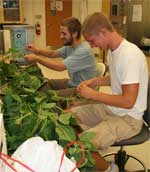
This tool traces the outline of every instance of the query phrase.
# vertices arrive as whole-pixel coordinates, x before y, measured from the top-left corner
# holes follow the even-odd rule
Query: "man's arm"
[[[110,76],[108,75],[109,76],[101,77],[97,77],[87,80],[83,81],[79,84],[78,88],[82,87],[82,85],[86,85],[90,87],[101,86],[110,86]]]
[[[52,50],[54,51],[43,49],[38,48],[31,44],[30,44],[26,46],[26,49],[30,51],[35,54],[44,56],[52,58],[58,57],[59,55],[57,51],[58,50]]]
[[[25,58],[30,62],[37,62],[51,69],[58,71],[62,71],[66,70],[66,66],[60,61],[52,60],[54,59],[44,58],[40,56],[38,56],[34,54],[28,54],[24,56],[26,57]]]
[[[135,103],[138,93],[139,87],[139,83],[134,83],[136,84],[130,84],[122,85],[122,94],[120,95],[114,95],[98,92],[95,90],[94,90],[86,85],[82,85],[82,87],[78,88],[78,91],[79,95],[88,99],[92,99],[93,100],[98,101],[105,104],[114,106],[122,108],[126,108],[129,109],[133,107]]]

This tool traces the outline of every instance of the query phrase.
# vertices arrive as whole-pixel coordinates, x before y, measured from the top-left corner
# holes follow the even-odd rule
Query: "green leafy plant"
[[[3,61],[0,61],[0,86],[8,82],[10,81],[8,80],[11,80],[17,71],[18,69],[16,65],[14,64],[8,64]]]
[[[9,59],[19,58],[23,58],[25,54],[24,53],[23,51],[19,51],[15,49],[11,48],[10,47],[8,51],[7,51],[5,55],[7,55],[5,56],[11,58]]]
[[[41,136],[45,140],[57,140],[58,143],[64,147],[67,143],[73,141],[78,140],[84,144],[85,150],[85,159],[80,167],[83,172],[86,168],[94,166],[94,161],[91,155],[90,151],[96,151],[96,149],[91,143],[92,138],[94,137],[94,133],[85,133],[79,137],[78,136],[74,129],[78,124],[72,113],[64,111],[61,106],[60,102],[64,101],[68,104],[76,99],[72,97],[61,97],[57,95],[55,91],[49,90],[45,93],[38,92],[38,89],[45,79],[41,76],[37,75],[38,70],[37,67],[33,66],[22,68],[21,69],[17,66],[7,66],[8,68],[11,67],[9,76],[7,72],[5,74],[5,78],[10,78],[8,83],[8,87],[2,99],[3,104],[2,107],[2,111],[4,115],[4,122],[6,130],[7,141],[8,153],[11,154],[17,149],[19,145],[29,138],[35,136]],[[69,148],[67,154],[68,157],[73,157],[78,162],[82,155],[82,150],[78,145],[74,145]]]

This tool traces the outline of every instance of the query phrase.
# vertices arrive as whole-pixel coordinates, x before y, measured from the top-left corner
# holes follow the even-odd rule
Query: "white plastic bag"
[[[69,172],[73,171],[72,170],[77,165],[69,159],[64,155],[63,159],[62,161],[62,156],[64,152],[62,147],[58,145],[56,141],[45,141],[40,137],[33,137],[24,142],[21,146],[19,146],[12,156],[15,160],[18,160],[24,164],[28,167],[30,167],[33,171],[37,172]],[[17,162],[13,162],[13,166],[16,170],[16,172],[32,172],[18,163]],[[5,172],[14,172],[14,170],[10,169],[11,168],[6,165]],[[74,171],[74,172],[78,172],[80,171],[76,168]],[[61,162],[62,162],[61,169],[60,166]],[[60,169],[60,171],[59,171],[59,167]]]

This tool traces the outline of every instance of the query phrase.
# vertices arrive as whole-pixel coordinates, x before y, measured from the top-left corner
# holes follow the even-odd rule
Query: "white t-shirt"
[[[147,104],[147,98],[148,78],[148,70],[145,56],[143,53],[135,44],[131,43],[124,39],[116,50],[113,51],[109,50],[108,53],[108,63],[110,71],[111,83],[112,93],[116,95],[120,95],[122,94],[122,90],[121,85],[139,83],[139,91],[136,102],[135,103],[133,107],[134,108],[128,109],[111,106],[106,106],[114,113],[120,116],[127,115],[129,115],[136,119],[142,119],[142,117],[146,108]]]

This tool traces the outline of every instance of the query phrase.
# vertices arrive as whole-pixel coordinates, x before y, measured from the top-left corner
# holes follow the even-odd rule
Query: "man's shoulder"
[[[80,52],[87,53],[91,53],[92,51],[92,49],[87,42],[83,41],[81,43],[76,50]]]
[[[89,49],[91,49],[91,48],[88,42],[83,40],[81,43],[81,46],[85,47]]]

